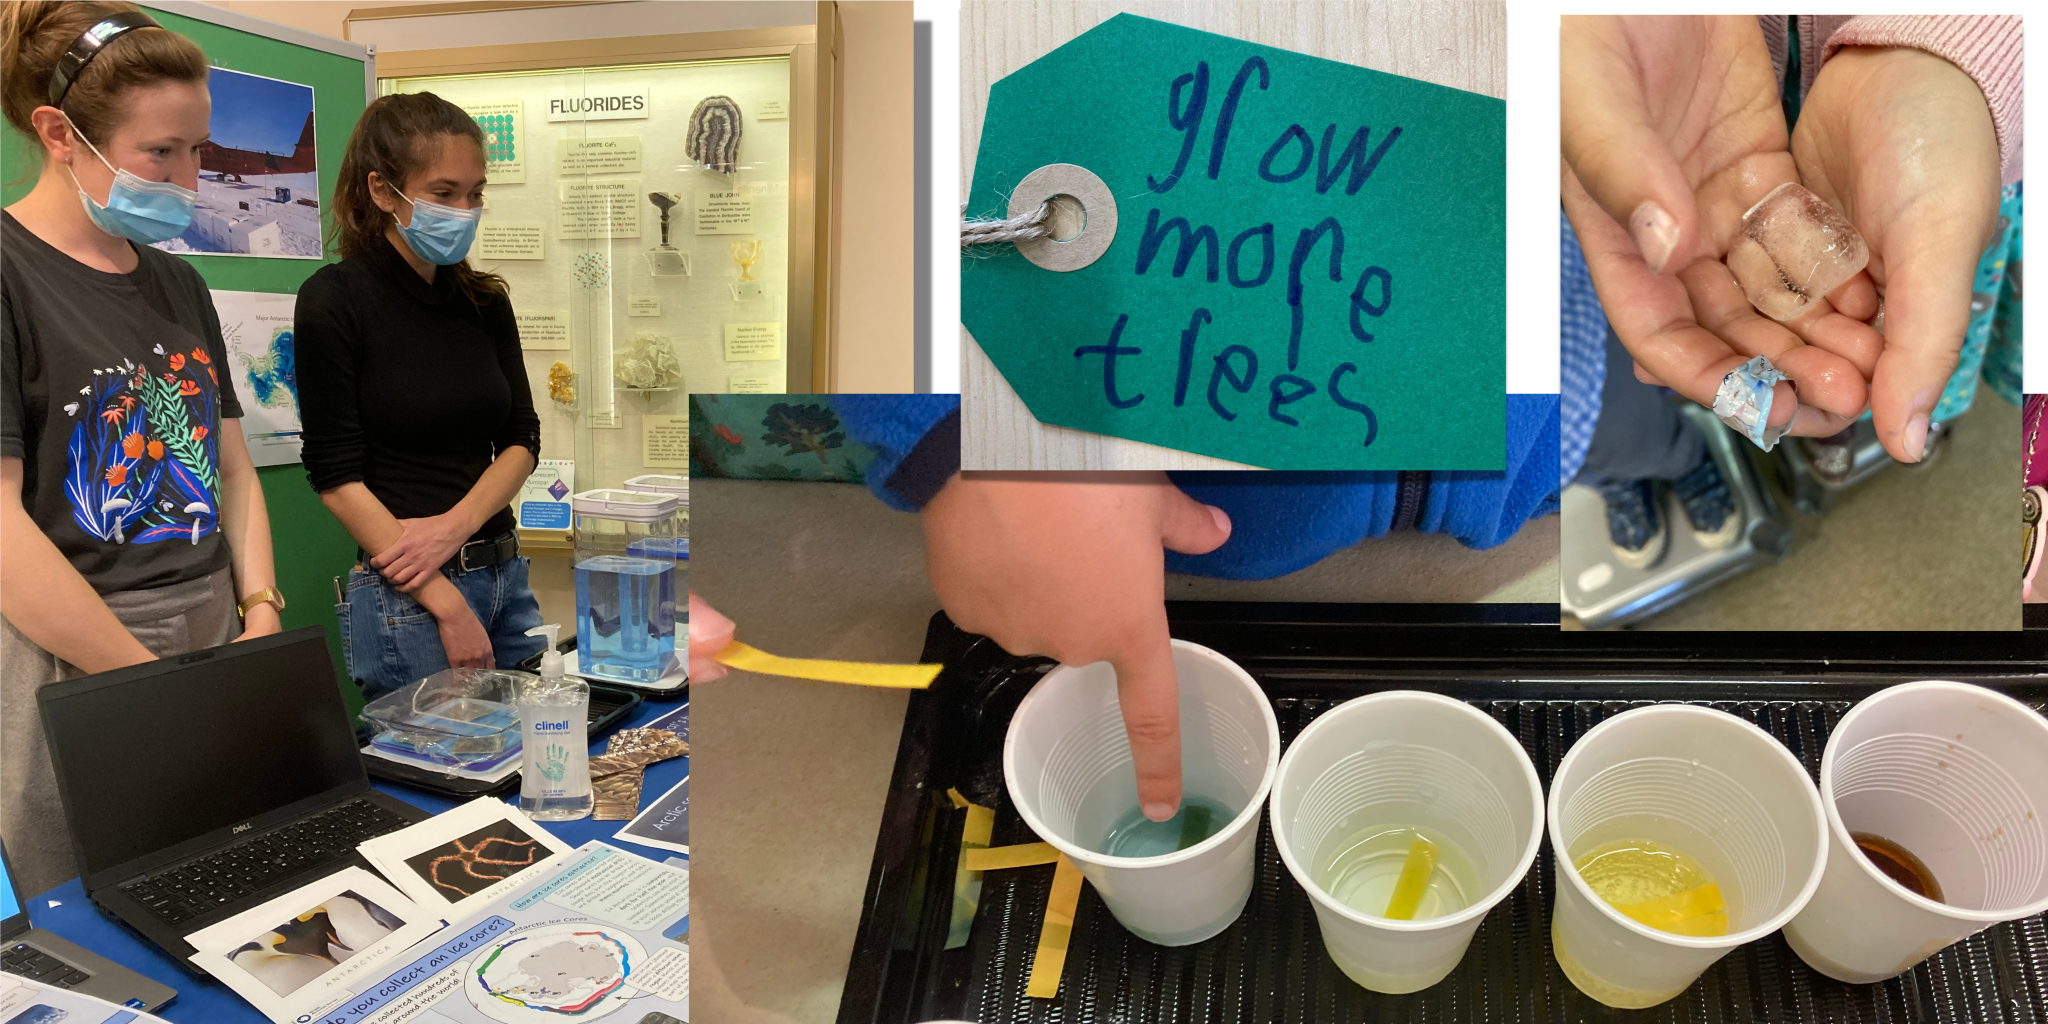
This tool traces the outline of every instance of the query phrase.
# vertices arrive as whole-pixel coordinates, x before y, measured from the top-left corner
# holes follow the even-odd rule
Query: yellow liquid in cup
[[[1727,935],[1729,926],[1726,902],[1715,880],[1697,861],[1682,852],[1648,840],[1622,839],[1597,846],[1578,857],[1573,864],[1592,890],[1620,913],[1645,925],[1674,934],[1698,937]]]

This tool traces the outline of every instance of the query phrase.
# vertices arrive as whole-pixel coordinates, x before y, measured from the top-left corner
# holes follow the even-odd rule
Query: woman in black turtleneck
[[[318,271],[298,292],[295,342],[304,433],[303,458],[312,485],[362,549],[338,611],[349,670],[372,698],[450,666],[511,667],[540,650],[544,641],[524,634],[542,622],[519,550],[511,501],[537,464],[539,433],[510,300],[503,280],[466,265],[486,178],[482,132],[465,111],[434,95],[422,93],[386,96],[369,105],[351,136],[334,199],[334,234],[343,260]]]

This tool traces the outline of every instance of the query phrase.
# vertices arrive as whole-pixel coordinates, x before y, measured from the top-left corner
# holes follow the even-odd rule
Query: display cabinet
[[[820,273],[830,133],[830,48],[817,46],[817,26],[381,54],[379,93],[431,91],[467,109],[485,130],[489,181],[472,264],[501,275],[510,286],[547,460],[574,459],[569,491],[614,488],[641,474],[688,472],[688,393],[774,393],[810,391],[812,367],[827,365],[824,275]],[[530,549],[553,539],[529,536]]]

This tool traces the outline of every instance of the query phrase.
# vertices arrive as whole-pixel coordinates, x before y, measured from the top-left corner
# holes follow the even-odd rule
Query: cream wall
[[[837,344],[830,371],[830,390],[851,393],[908,392],[914,384],[914,116],[914,53],[911,0],[839,0],[840,133],[833,304]],[[630,23],[644,32],[705,31],[811,23],[812,5],[781,0],[700,0],[652,3],[642,1],[503,11],[459,16],[470,25],[451,41],[447,16],[386,20],[371,30],[359,24],[358,36],[372,37],[382,51],[439,48],[476,40],[476,19],[489,19],[504,42],[633,34],[617,26]],[[416,5],[434,0],[211,0],[217,7],[344,39],[347,15],[353,9]]]
[[[837,344],[832,370],[832,391],[847,393],[909,392],[914,385],[914,116],[914,51],[911,0],[866,0],[838,3],[843,47],[839,55],[842,90],[837,208],[835,307],[837,318]]]

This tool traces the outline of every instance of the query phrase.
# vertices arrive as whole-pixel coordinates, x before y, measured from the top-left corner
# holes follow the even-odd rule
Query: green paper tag
[[[1044,165],[1071,162],[1099,176],[1117,200],[1115,242],[1094,264],[1066,273],[1042,270],[1006,244],[989,257],[962,259],[962,321],[1038,420],[1278,469],[1500,470],[1504,468],[1505,316],[1505,104],[1501,100],[1125,14],[1116,16],[992,86],[967,209],[972,217],[1005,217],[1010,194],[1024,177]]]

